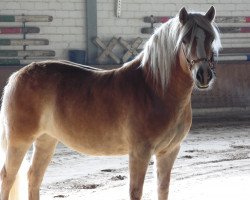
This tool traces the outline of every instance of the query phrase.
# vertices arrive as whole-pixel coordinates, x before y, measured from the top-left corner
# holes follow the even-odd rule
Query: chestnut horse
[[[194,86],[202,90],[210,87],[215,77],[213,66],[213,54],[218,52],[220,41],[217,29],[213,21],[215,14],[215,10],[212,6],[206,14],[194,13],[187,13],[186,9],[182,8],[177,16],[158,28],[146,43],[142,52],[133,60],[124,64],[121,68],[112,70],[100,70],[63,61],[54,61],[34,62],[11,75],[4,91],[1,110],[1,145],[3,162],[1,172],[1,200],[11,200],[15,199],[12,195],[20,196],[18,192],[11,192],[15,186],[17,174],[27,150],[33,145],[33,154],[28,174],[28,200],[39,200],[39,189],[46,169],[50,161],[58,141],[79,152],[91,155],[120,155],[129,154],[130,190],[130,200],[141,200],[144,179],[151,156],[155,155],[156,160],[158,187],[158,200],[164,200],[168,199],[170,177],[170,173],[182,142],[190,128],[192,119],[191,106],[191,94]]]

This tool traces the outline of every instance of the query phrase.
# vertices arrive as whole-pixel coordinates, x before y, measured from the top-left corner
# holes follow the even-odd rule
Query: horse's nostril
[[[203,82],[203,76],[204,72],[202,68],[199,68],[196,75],[196,79],[201,83]]]

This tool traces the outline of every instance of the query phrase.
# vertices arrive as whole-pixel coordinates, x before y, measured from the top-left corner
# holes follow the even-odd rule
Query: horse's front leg
[[[178,154],[180,148],[179,146],[177,147],[169,153],[170,152],[163,152],[156,154],[157,175],[158,191],[158,200],[167,200],[168,198],[169,190],[170,178],[171,174],[171,170],[173,166],[175,160]]]
[[[145,176],[147,169],[151,156],[150,150],[142,151],[138,151],[138,146],[136,151],[132,151],[129,155],[129,162],[130,182],[130,200],[141,200],[143,188],[143,184],[144,182]]]

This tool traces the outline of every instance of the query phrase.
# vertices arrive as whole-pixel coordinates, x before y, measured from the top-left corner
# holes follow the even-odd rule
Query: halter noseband
[[[187,62],[189,66],[190,71],[196,63],[203,62],[207,62],[210,68],[210,69],[214,71],[215,69],[214,57],[214,53],[212,51],[212,54],[210,58],[201,58],[189,60],[187,56],[185,51],[184,50],[182,46],[182,49],[185,56]]]
[[[202,62],[207,62],[210,68],[213,69],[214,69],[215,64],[214,61],[214,57],[213,52],[210,58],[211,59],[205,58],[201,58],[194,60],[190,60],[186,57],[187,62],[189,65],[189,69],[191,70],[193,66],[197,63]]]

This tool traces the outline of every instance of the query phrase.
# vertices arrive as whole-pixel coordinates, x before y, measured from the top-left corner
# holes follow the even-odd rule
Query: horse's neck
[[[175,103],[179,102],[181,104],[189,103],[191,99],[191,95],[193,88],[193,80],[188,70],[190,69],[184,70],[180,65],[178,61],[176,65],[176,66],[172,67],[171,72],[168,83],[165,87],[160,84],[160,82],[156,82],[154,77],[152,77],[152,74],[148,74],[148,71],[145,71],[144,75],[147,83],[152,90],[155,91],[156,95],[158,95],[162,98],[167,102],[171,100],[177,102]],[[144,69],[148,70],[147,68]]]
[[[140,67],[141,61],[139,56],[137,58],[127,64],[120,70],[130,72],[126,74],[134,75],[132,77],[128,76],[133,79],[133,88],[132,90],[136,90],[139,86],[136,84],[144,85],[147,89],[141,91],[146,91],[153,95],[158,96],[158,98],[165,102],[167,107],[175,105],[178,107],[186,106],[190,103],[193,86],[193,81],[191,76],[181,68],[179,64],[172,68],[170,78],[167,86],[163,90],[162,86],[156,83],[155,79],[150,73],[148,66]],[[126,82],[132,82],[130,79],[126,79]]]
[[[183,70],[181,66],[178,64],[172,68],[172,70],[169,82],[167,88],[166,94],[165,94],[167,99],[168,98],[176,99],[176,101],[180,101],[181,103],[185,103],[185,100],[188,104],[188,100],[190,103],[193,86],[193,80],[190,74]]]

